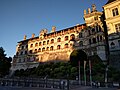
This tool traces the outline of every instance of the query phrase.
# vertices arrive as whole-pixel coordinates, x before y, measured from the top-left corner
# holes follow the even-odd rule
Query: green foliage
[[[56,63],[46,63],[40,64],[37,68],[33,68],[24,70],[23,69],[21,70],[16,70],[15,72],[15,76],[24,77],[36,77],[45,78],[47,75],[47,78],[63,79],[68,79],[66,78],[72,79],[76,79],[76,76],[78,76],[78,66],[72,66],[70,62],[64,63],[66,62],[60,62]],[[105,74],[105,65],[100,61],[98,61],[94,62],[93,60],[94,64],[92,62],[92,80],[95,81],[104,82]],[[115,69],[111,67],[109,67],[108,75],[109,81],[120,81],[119,76],[120,76],[120,72]],[[86,69],[87,81],[89,81],[89,65],[88,60],[86,64]],[[84,69],[83,65],[84,65],[82,62],[80,67],[81,69],[81,79],[84,80]]]
[[[5,75],[9,74],[9,70],[11,66],[11,65],[12,58],[11,57],[7,58],[4,50],[1,46],[0,49],[0,77],[4,77]]]
[[[71,53],[70,57],[70,61],[73,67],[74,66],[78,66],[78,61],[84,62],[82,61],[87,60],[87,56],[85,52],[81,50],[75,50]]]

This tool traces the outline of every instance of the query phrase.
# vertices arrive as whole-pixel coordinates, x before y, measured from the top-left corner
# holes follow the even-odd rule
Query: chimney
[[[27,36],[25,35],[24,35],[24,39],[25,41]]]
[[[32,38],[36,37],[35,36],[34,32],[32,35]]]
[[[88,14],[92,13],[91,12],[90,8],[88,8]]]
[[[84,15],[86,15],[86,10],[84,10]]]
[[[56,31],[56,27],[54,26],[52,26],[52,28],[51,32],[55,32]]]

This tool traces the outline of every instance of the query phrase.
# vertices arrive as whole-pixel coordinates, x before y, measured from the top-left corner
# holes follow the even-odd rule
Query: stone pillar
[[[35,36],[34,32],[32,35],[32,38],[36,37]]]
[[[91,12],[90,8],[88,8],[88,14],[92,13]]]
[[[87,14],[85,9],[84,11],[84,15],[86,15]]]
[[[24,35],[24,39],[25,41],[27,36],[25,35]]]

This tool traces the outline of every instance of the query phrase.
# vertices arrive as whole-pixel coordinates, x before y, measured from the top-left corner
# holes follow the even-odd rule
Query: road
[[[33,87],[8,87],[0,86],[0,90],[61,90],[59,89],[51,89],[47,88]],[[70,89],[71,90],[120,90],[120,89],[112,88],[98,88],[84,87],[76,87],[78,88]]]

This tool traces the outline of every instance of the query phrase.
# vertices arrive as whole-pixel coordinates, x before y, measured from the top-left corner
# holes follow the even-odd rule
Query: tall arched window
[[[24,46],[22,46],[22,49],[24,49]]]
[[[27,54],[27,51],[25,51],[25,54]]]
[[[93,43],[92,42],[90,38],[89,40],[89,44]]]
[[[93,38],[93,43],[96,43],[96,38]]]
[[[39,42],[39,46],[43,45],[41,44],[43,43]]]
[[[104,40],[103,39],[101,35],[100,37],[100,41]]]
[[[38,42],[37,44],[36,42],[35,47],[38,46]]]
[[[57,42],[61,42],[61,38],[59,38],[58,37]]]
[[[35,52],[36,54],[37,50],[36,48],[34,52]]]
[[[65,36],[65,41],[69,40],[68,39],[68,36]]]
[[[51,44],[54,43],[54,39],[52,39],[51,42]]]
[[[83,37],[83,33],[81,33],[83,32],[79,33],[79,38],[82,38]]]
[[[75,41],[75,35],[73,33],[70,37],[71,42],[72,41]]]
[[[52,47],[51,45],[50,50],[53,50],[53,46]]]
[[[32,49],[33,45],[33,44],[31,44],[30,46]]]
[[[26,50],[28,47],[28,45],[26,45]]]
[[[43,45],[46,45],[46,41],[43,41]]]
[[[47,47],[46,50],[49,51],[49,47]]]
[[[45,50],[44,46],[42,49],[43,53]]]
[[[47,44],[49,44],[49,40],[47,40]]]
[[[101,41],[100,40],[98,35],[97,38],[97,42]]]
[[[39,47],[38,52],[41,52],[41,48],[40,49]]]
[[[29,53],[32,54],[32,50],[30,50]]]
[[[62,47],[59,45],[58,44],[57,49],[60,49]]]
[[[68,48],[68,43],[66,43],[64,47],[67,48]]]

